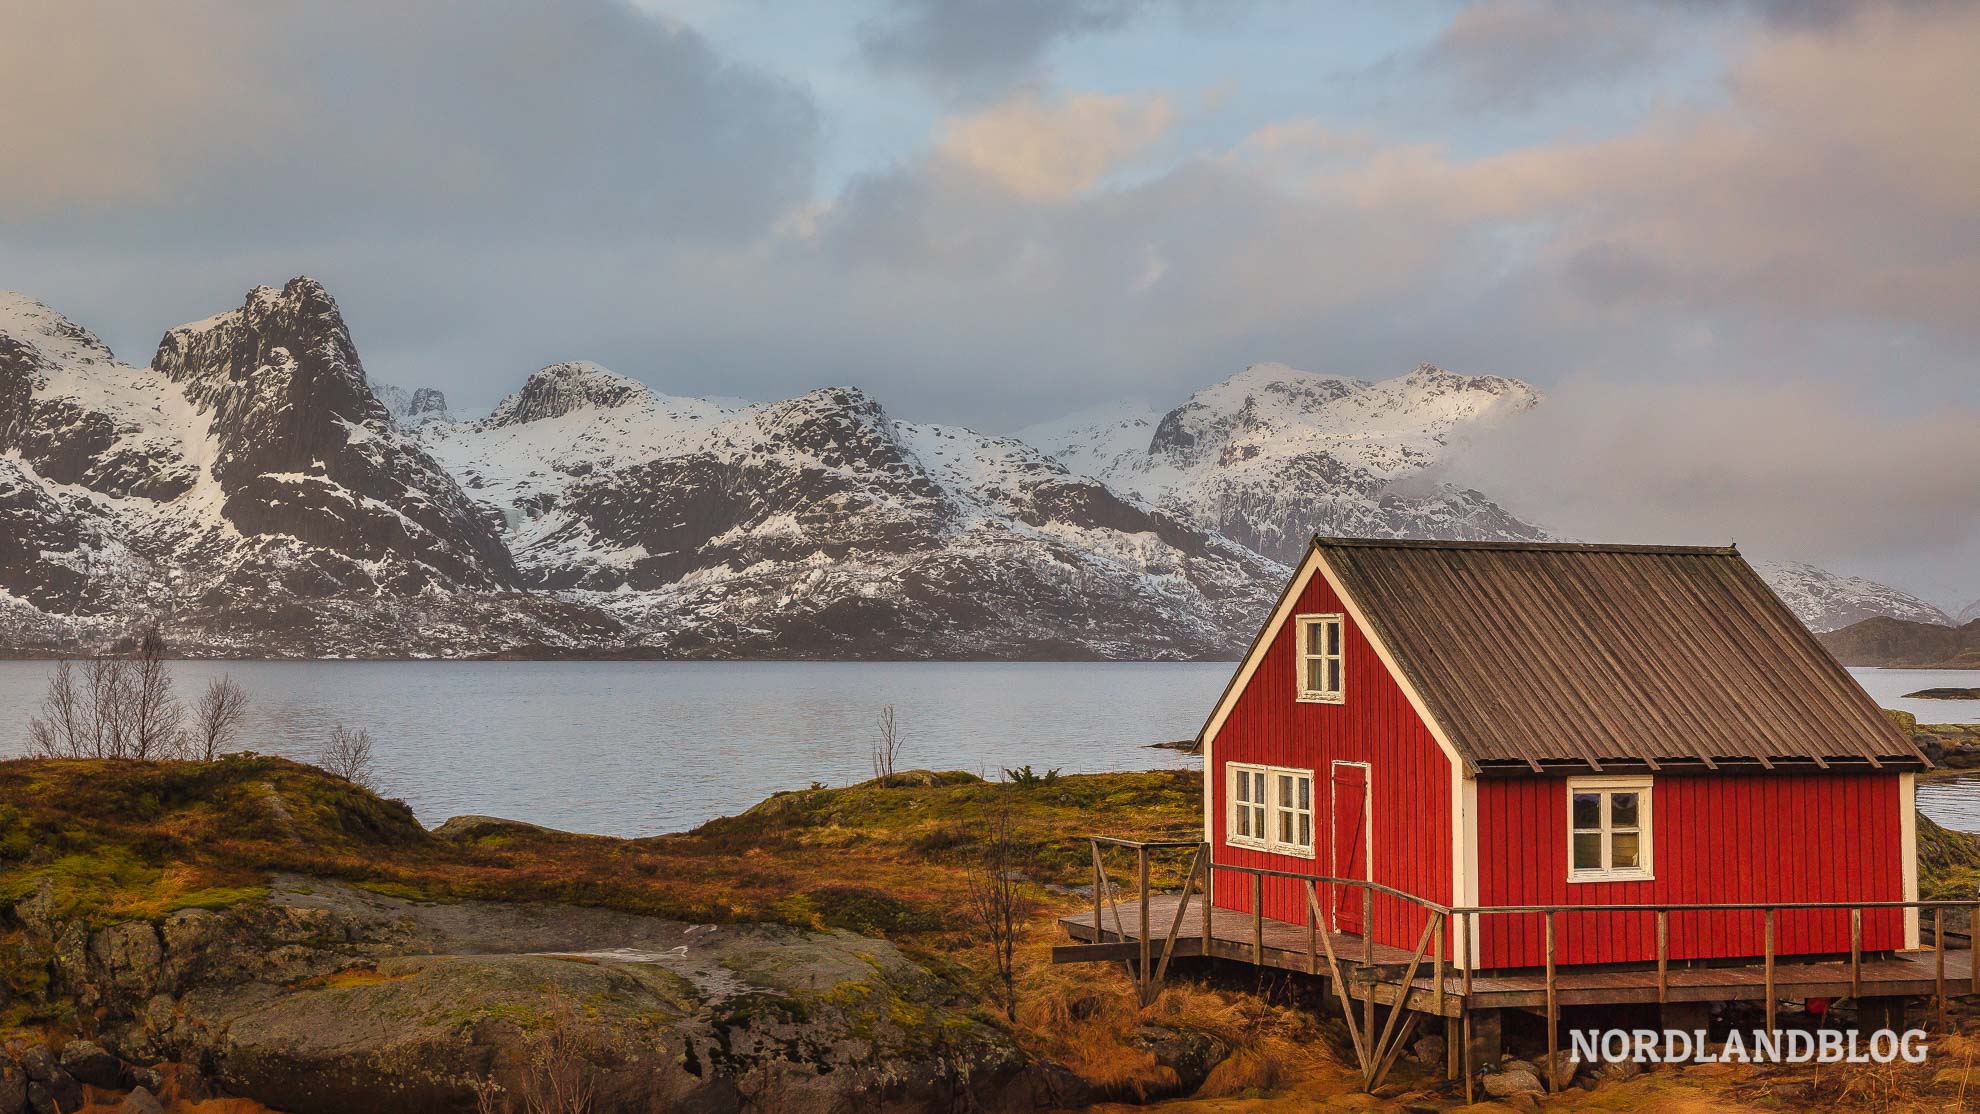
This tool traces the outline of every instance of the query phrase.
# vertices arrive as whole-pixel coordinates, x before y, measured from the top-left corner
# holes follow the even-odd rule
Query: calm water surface
[[[246,748],[307,759],[336,723],[369,729],[378,744],[383,791],[406,799],[427,824],[465,813],[500,815],[566,829],[628,836],[682,830],[716,816],[736,813],[778,790],[857,781],[867,776],[880,707],[894,703],[907,741],[901,766],[996,772],[1025,764],[1074,772],[1195,766],[1198,759],[1145,744],[1193,736],[1229,676],[1230,664],[958,663],[220,663],[182,662],[175,669],[180,694],[190,699],[212,675],[231,673],[254,698]],[[1980,701],[1905,701],[1901,694],[1927,687],[1980,685],[1980,672],[1861,669],[1852,671],[1881,705],[1913,711],[1925,722],[1980,722]],[[16,754],[52,666],[44,662],[0,662],[0,754]],[[1919,806],[1942,823],[1980,832],[1980,777],[1920,784]]]
[[[740,811],[778,790],[867,779],[880,708],[893,703],[906,741],[899,768],[964,769],[994,777],[1003,766],[1061,767],[1067,773],[1191,766],[1199,760],[1145,744],[1193,736],[1234,668],[1229,664],[959,663],[506,663],[175,663],[177,690],[187,700],[223,671],[247,688],[254,704],[244,749],[307,758],[336,723],[369,729],[377,744],[382,791],[405,799],[428,825],[466,813],[499,815],[564,829],[627,836],[675,831]],[[16,755],[53,666],[45,662],[0,662],[0,754]]]

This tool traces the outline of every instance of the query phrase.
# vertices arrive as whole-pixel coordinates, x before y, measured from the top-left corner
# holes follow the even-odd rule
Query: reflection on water
[[[1922,779],[1917,782],[1916,801],[1919,811],[1934,821],[1946,827],[1967,832],[1980,833],[1980,772],[1941,778]]]

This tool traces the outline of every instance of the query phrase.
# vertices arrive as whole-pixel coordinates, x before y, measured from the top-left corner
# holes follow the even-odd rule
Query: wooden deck
[[[1351,997],[1391,1006],[1401,1000],[1408,1009],[1451,1018],[1466,1010],[1546,1007],[1546,979],[1543,971],[1495,971],[1473,975],[1467,996],[1462,972],[1447,971],[1441,997],[1427,961],[1405,990],[1401,982],[1412,953],[1378,943],[1373,949],[1373,967],[1363,968],[1364,943],[1359,936],[1337,932],[1330,936]],[[1819,961],[1780,958],[1773,965],[1774,996],[1777,1000],[1901,996],[1962,995],[1972,992],[1972,952],[1964,948],[1943,953],[1928,951],[1863,956],[1854,988],[1848,958]],[[1765,964],[1757,957],[1749,963],[1702,965],[1669,964],[1662,998],[1654,964],[1558,968],[1554,982],[1558,1006],[1745,1001],[1766,1000]],[[1313,952],[1307,926],[1264,918],[1256,941],[1253,918],[1247,913],[1217,908],[1213,912],[1209,952],[1213,957],[1324,977],[1328,971],[1324,952]],[[1112,910],[1103,910],[1102,929],[1096,934],[1091,910],[1062,917],[1059,922],[1078,944],[1054,950],[1054,962],[1136,958],[1140,953],[1138,899],[1119,904],[1121,931],[1116,930]],[[1174,957],[1204,955],[1200,894],[1184,910],[1173,944]],[[1159,960],[1180,897],[1155,894],[1149,900],[1151,952]],[[1094,943],[1112,946],[1108,953],[1092,947]]]

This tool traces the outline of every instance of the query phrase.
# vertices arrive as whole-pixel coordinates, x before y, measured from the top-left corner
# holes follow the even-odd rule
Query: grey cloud
[[[1047,47],[1057,40],[1112,30],[1125,25],[1145,4],[1145,0],[893,0],[889,11],[861,28],[861,53],[878,70],[909,74],[945,94],[975,95],[993,92],[1030,73]]]
[[[1574,0],[1484,0],[1460,8],[1436,39],[1415,58],[1413,66],[1448,82],[1452,96],[1462,106],[1518,110],[1532,109],[1548,96],[1592,82],[1609,82],[1648,68],[1664,56],[1667,46],[1663,31],[1649,13],[1627,5],[1585,3]]]

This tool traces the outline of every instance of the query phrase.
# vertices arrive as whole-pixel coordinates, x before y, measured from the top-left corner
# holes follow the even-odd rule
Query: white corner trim
[[[1240,665],[1238,673],[1208,720],[1201,735],[1204,764],[1203,792],[1204,842],[1213,846],[1212,859],[1214,864],[1216,841],[1214,831],[1216,821],[1214,740],[1238,701],[1247,690],[1252,678],[1294,610],[1317,566],[1318,551],[1309,550],[1308,556],[1298,569],[1250,653]]]
[[[1916,773],[1905,772],[1899,774],[1900,845],[1902,884],[1902,901],[1919,901],[1919,886],[1917,852],[1917,815],[1915,799]],[[1919,908],[1911,907],[1904,910],[1904,948],[1916,950],[1921,947],[1920,912]]]

